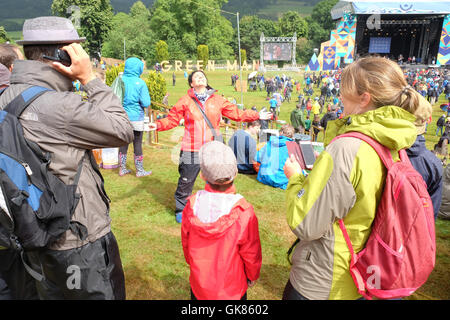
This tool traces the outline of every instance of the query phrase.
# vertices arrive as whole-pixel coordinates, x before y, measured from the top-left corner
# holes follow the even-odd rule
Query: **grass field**
[[[189,299],[189,268],[184,259],[180,238],[180,225],[174,221],[174,194],[178,180],[177,161],[179,147],[178,142],[183,133],[183,126],[170,131],[159,133],[160,142],[167,146],[157,147],[144,146],[144,167],[153,171],[151,176],[137,179],[134,175],[118,177],[118,170],[102,170],[105,180],[105,187],[112,201],[111,207],[112,227],[118,241],[126,278],[127,299]],[[258,217],[263,257],[261,276],[256,286],[248,290],[248,299],[273,300],[281,299],[283,290],[289,275],[290,267],[286,258],[286,252],[295,238],[287,225],[285,215],[285,191],[267,186],[256,181],[256,176],[237,175],[236,188],[253,206]],[[450,299],[450,222],[438,220],[436,224],[437,228],[437,261],[436,266],[427,283],[409,299]],[[231,87],[230,71],[207,72],[209,84],[227,97],[233,96],[239,103],[242,95]],[[187,82],[182,73],[177,73],[176,86],[172,86],[172,72],[164,74],[169,92],[169,104],[173,105],[188,89]],[[268,107],[265,92],[246,92],[244,96],[244,105],[249,108],[254,105],[259,109],[263,106]],[[441,113],[436,105],[428,132],[432,135],[426,135],[428,149],[439,140],[433,135],[436,130],[436,121]],[[295,106],[295,98],[289,103],[282,103],[280,118],[288,122],[290,113]],[[132,160],[132,146],[129,147],[128,167],[134,171]],[[194,192],[205,187],[201,179],[197,179]],[[282,72],[300,81],[302,75],[292,72]],[[244,79],[248,73],[244,72]],[[323,138],[319,134],[319,141]]]

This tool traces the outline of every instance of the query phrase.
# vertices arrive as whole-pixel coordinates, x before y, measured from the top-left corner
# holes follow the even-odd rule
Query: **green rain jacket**
[[[346,137],[329,144],[333,138],[346,132],[355,131],[368,135],[390,149],[395,161],[399,160],[398,151],[411,146],[416,139],[415,116],[397,106],[386,106],[365,113],[328,122],[324,144],[326,148],[317,159],[313,169],[308,177],[298,174],[291,176],[286,192],[287,202],[287,221],[292,231],[300,240],[292,255],[292,266],[290,274],[290,282],[299,293],[309,299],[356,299],[360,298],[349,271],[350,254],[342,233],[339,227],[338,220],[343,219],[356,253],[362,250],[371,232],[371,225],[374,219],[377,205],[382,195],[386,173],[386,169],[377,154],[367,143],[355,138]]]

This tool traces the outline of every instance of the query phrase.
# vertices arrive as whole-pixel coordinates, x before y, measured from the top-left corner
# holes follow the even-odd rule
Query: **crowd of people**
[[[178,127],[183,119],[184,130],[178,167],[179,177],[175,195],[175,220],[181,224],[181,241],[185,259],[190,268],[191,299],[247,299],[247,291],[259,278],[262,265],[262,254],[257,215],[251,203],[238,193],[234,181],[238,173],[257,174],[257,181],[286,190],[286,214],[289,227],[299,240],[293,248],[291,269],[282,298],[288,300],[333,299],[358,299],[362,298],[349,271],[352,258],[339,225],[344,220],[354,247],[361,250],[369,237],[386,177],[386,168],[374,149],[357,137],[334,138],[350,132],[362,133],[393,152],[396,161],[400,151],[405,149],[413,166],[422,176],[431,199],[435,219],[443,209],[446,173],[438,158],[425,147],[424,133],[431,118],[432,104],[443,93],[450,97],[448,75],[438,70],[402,71],[398,65],[388,59],[373,57],[359,59],[341,71],[305,74],[304,85],[284,75],[267,78],[258,74],[256,81],[267,93],[270,111],[242,110],[214,90],[202,69],[187,75],[189,90],[170,110],[166,118],[144,125],[145,110],[152,103],[147,87],[139,78],[143,71],[143,62],[136,58],[127,59],[121,80],[124,90],[120,97],[94,75],[89,57],[80,44],[87,39],[79,37],[70,20],[57,17],[42,17],[25,20],[22,44],[25,57],[20,56],[15,47],[0,46],[0,125],[5,117],[3,109],[30,87],[39,86],[49,89],[31,103],[19,117],[24,137],[52,156],[48,168],[67,185],[77,182],[73,191],[79,201],[70,216],[72,223],[56,240],[38,250],[20,251],[0,239],[0,299],[125,299],[125,282],[118,244],[111,229],[110,201],[105,191],[103,178],[90,150],[98,148],[120,147],[120,177],[131,172],[126,167],[127,146],[133,142],[136,177],[145,177],[152,173],[143,169],[142,134],[145,125],[150,130],[165,131]],[[289,143],[298,140],[317,140],[318,131],[323,131],[325,151],[318,155],[313,168],[307,171],[289,150]],[[289,101],[294,88],[300,97],[290,116],[291,124],[285,124],[262,144],[257,144],[262,122],[276,119],[282,102]],[[245,129],[236,131],[226,145],[219,127],[223,117],[246,124]],[[44,56],[53,56],[57,49],[65,50],[72,60],[70,66],[49,60]],[[45,276],[39,280],[33,279],[23,263],[24,259]],[[68,278],[73,265],[81,270],[79,281],[69,287]],[[87,93],[86,100],[72,92],[73,80],[79,81]],[[194,184],[198,176],[205,181],[205,189],[192,194]],[[314,86],[320,90],[320,95],[314,97]],[[450,127],[441,121],[438,127]],[[448,139],[449,129],[442,136]],[[232,76],[232,84],[238,79]]]

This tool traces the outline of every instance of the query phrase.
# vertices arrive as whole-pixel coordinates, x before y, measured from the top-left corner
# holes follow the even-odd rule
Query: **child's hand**
[[[247,280],[248,286],[248,287],[252,287],[256,284],[257,280],[253,281]]]

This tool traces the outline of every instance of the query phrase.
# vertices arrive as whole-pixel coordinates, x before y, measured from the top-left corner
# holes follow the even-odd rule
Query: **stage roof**
[[[402,14],[406,15],[429,14],[450,14],[450,0],[428,1],[383,1],[379,0],[363,1],[364,0],[357,1],[341,0],[332,8],[331,13],[333,20],[340,19],[346,11],[353,14],[393,14],[397,15]]]

